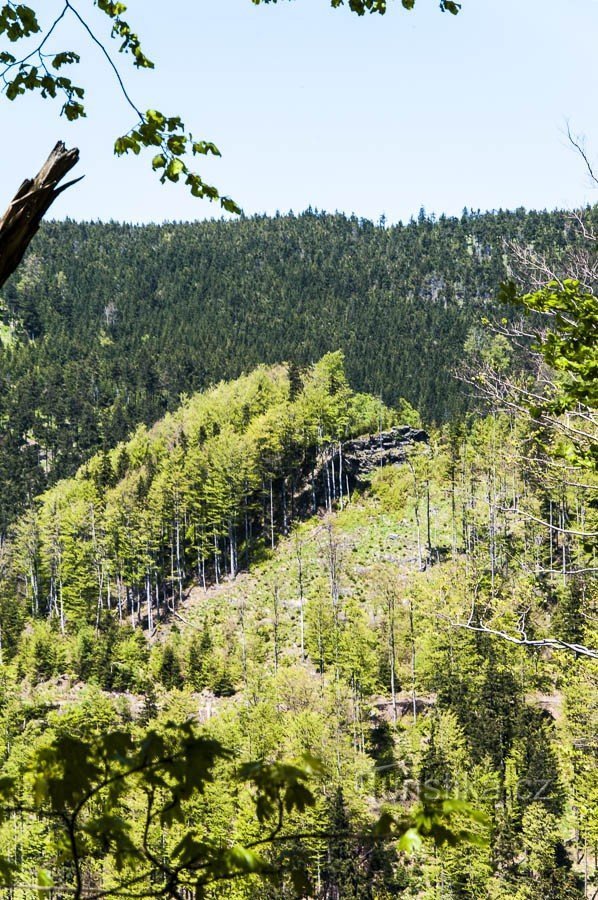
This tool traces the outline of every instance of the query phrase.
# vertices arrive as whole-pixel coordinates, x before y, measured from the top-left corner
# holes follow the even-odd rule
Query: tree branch
[[[79,160],[79,152],[77,148],[67,150],[63,142],[58,142],[37,175],[33,178],[24,181],[4,214],[0,219],[0,288],[4,284],[20,263],[32,239],[37,232],[43,217],[60,193],[81,179],[75,179],[59,187],[58,185]]]
[[[575,643],[570,643],[557,638],[551,637],[543,639],[529,639],[522,633],[519,637],[500,630],[491,628],[483,624],[475,625],[468,622],[454,622],[449,620],[451,625],[454,627],[498,637],[513,644],[535,648],[541,648],[545,647],[557,650],[567,650],[574,653],[577,656],[586,656],[593,659],[598,659],[598,650]]]

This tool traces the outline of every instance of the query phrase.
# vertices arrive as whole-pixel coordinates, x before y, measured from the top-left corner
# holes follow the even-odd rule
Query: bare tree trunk
[[[25,179],[0,221],[0,288],[4,284],[20,263],[31,240],[38,230],[43,217],[59,194],[79,180],[75,179],[59,187],[57,185],[79,160],[79,149],[66,150],[64,143],[58,142],[39,172],[33,179]]]
[[[416,677],[416,648],[414,624],[413,604],[413,600],[409,597],[409,611],[410,631],[411,653],[411,669],[412,691],[412,701],[413,721],[415,725],[417,721]]]
[[[300,642],[301,662],[305,662],[305,633],[304,610],[304,603],[305,599],[304,594],[303,565],[303,545],[298,538],[295,544],[295,551],[298,568],[299,613],[300,635]]]
[[[387,606],[389,637],[389,653],[391,694],[393,717],[393,721],[396,726],[397,720],[396,681],[396,653],[395,630],[395,598],[394,585],[389,585],[387,589]]]
[[[273,627],[274,661],[274,670],[277,674],[279,665],[279,651],[280,617],[280,600],[278,583],[276,582],[274,586],[273,603]]]
[[[421,530],[419,510],[419,491],[416,473],[413,465],[407,457],[407,463],[410,469],[413,478],[414,488],[414,508],[416,524],[417,536],[418,562],[420,572],[424,570],[421,537]]]

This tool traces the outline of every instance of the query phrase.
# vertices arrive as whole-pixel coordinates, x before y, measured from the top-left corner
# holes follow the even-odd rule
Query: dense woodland
[[[234,782],[241,761],[294,759],[307,752],[322,762],[310,781],[315,805],[293,808],[262,855],[276,874],[275,880],[252,876],[206,886],[198,896],[242,898],[484,898],[533,900],[593,897],[596,891],[597,815],[596,744],[596,659],[582,653],[596,647],[596,470],[565,480],[557,446],[521,417],[503,412],[431,430],[429,443],[413,445],[405,463],[376,469],[363,491],[342,492],[342,441],[353,434],[375,433],[416,412],[404,405],[400,413],[350,388],[339,352],[309,368],[266,367],[193,397],[150,429],[140,426],[129,440],[93,456],[74,476],[45,492],[11,530],[2,558],[2,722],[4,773],[17,783],[21,805],[2,819],[0,843],[17,885],[67,883],[73,872],[43,798],[30,809],[31,771],[40,765],[67,766],[51,749],[112,732],[141,736],[150,727],[168,738],[170,723],[193,722],[233,751],[201,793],[182,800],[181,816],[144,826],[143,792],[117,798],[126,811],[126,841],[147,843],[154,864],[143,885],[152,897],[167,889],[163,866],[206,843],[250,844],[260,838],[249,789]],[[408,853],[367,829],[387,809],[408,811],[425,794],[460,796],[487,818],[465,841],[413,843]],[[95,811],[79,848],[82,883],[90,895],[136,878],[138,858],[118,852],[106,836],[117,827]],[[292,497],[323,459],[330,494],[314,515],[293,518]],[[538,641],[536,649],[511,643],[485,628]],[[542,455],[544,468],[530,461],[533,447]],[[298,887],[297,870],[308,877],[310,887]]]
[[[518,212],[464,213],[462,218],[431,219],[422,211],[417,221],[391,227],[341,215],[319,213],[159,226],[63,222],[44,225],[22,266],[0,294],[0,420],[4,425],[0,450],[0,534],[32,497],[59,478],[71,475],[96,449],[110,449],[142,421],[149,425],[180,403],[180,397],[265,364],[289,361],[301,366],[313,363],[328,351],[344,350],[349,383],[394,405],[404,396],[428,422],[445,422],[468,409],[468,393],[451,376],[463,358],[463,349],[508,271],[505,241],[513,238],[558,258],[566,243],[576,240],[569,216],[563,213]]]
[[[107,64],[137,122],[113,144],[117,156],[150,149],[152,171],[239,216],[236,220],[146,225],[63,221],[40,224],[79,156],[59,142],[36,179],[24,181],[0,223],[0,895],[7,900],[391,900],[598,900],[598,207],[572,212],[464,212],[460,218],[420,216],[397,225],[314,211],[245,218],[234,200],[203,180],[189,158],[221,155],[215,144],[194,138],[180,117],[137,108],[112,54],[119,51],[139,69],[153,69],[122,2],[60,3],[53,23],[24,2],[0,1],[2,93],[11,101],[30,93],[64,101],[61,113],[71,122],[87,115],[86,87],[66,75],[83,60],[77,51],[51,49],[77,23]],[[325,0],[357,15],[386,14],[389,0]],[[568,132],[593,184],[598,180],[583,140]],[[462,3],[439,0],[441,12],[458,15]],[[92,6],[112,33],[96,32]],[[513,16],[511,35],[524,36]]]

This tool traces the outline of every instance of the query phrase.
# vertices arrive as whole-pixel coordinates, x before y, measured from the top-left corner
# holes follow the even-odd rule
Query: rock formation
[[[304,471],[300,486],[294,492],[292,518],[314,514],[320,509],[330,510],[334,504],[343,504],[355,489],[366,484],[370,476],[377,468],[403,462],[406,457],[408,446],[414,443],[429,441],[425,431],[407,426],[398,426],[389,430],[330,445],[318,455]]]

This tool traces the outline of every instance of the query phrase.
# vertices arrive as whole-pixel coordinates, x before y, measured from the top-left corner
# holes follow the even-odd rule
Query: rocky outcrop
[[[425,431],[407,426],[398,426],[387,431],[372,435],[365,436],[342,443],[344,470],[355,484],[367,480],[374,470],[380,467],[402,462],[405,460],[407,448],[410,444],[420,442],[428,442],[428,436]]]
[[[318,454],[303,474],[302,482],[293,499],[293,515],[301,517],[313,514],[320,509],[330,510],[336,504],[341,504],[348,499],[355,489],[364,485],[378,467],[404,462],[410,444],[429,441],[425,431],[407,426],[399,426],[386,431],[332,444]]]

